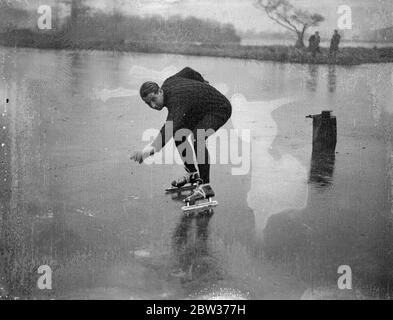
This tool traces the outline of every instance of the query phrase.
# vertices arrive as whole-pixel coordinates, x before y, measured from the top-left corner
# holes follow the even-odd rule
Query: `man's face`
[[[160,88],[157,93],[150,93],[145,97],[143,99],[145,103],[149,105],[152,109],[158,110],[162,110],[162,109],[164,106],[164,99],[163,90]]]

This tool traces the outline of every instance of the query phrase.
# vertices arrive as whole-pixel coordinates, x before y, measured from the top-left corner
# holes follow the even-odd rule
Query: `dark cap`
[[[159,89],[159,87],[157,83],[150,81],[146,81],[148,82],[143,83],[141,87],[140,88],[140,94],[141,98],[143,98],[147,96],[148,94],[153,93],[157,93]]]

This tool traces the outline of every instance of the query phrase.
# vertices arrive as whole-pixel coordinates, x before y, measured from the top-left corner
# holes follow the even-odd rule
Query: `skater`
[[[196,71],[187,67],[165,80],[160,89],[157,83],[148,81],[142,84],[140,91],[140,96],[147,105],[153,109],[162,110],[165,106],[168,110],[167,119],[155,140],[141,151],[134,152],[131,159],[141,163],[148,157],[159,151],[180,129],[187,129],[192,133],[196,158],[204,152],[204,160],[194,164],[193,154],[186,154],[185,150],[192,150],[189,145],[181,152],[180,147],[189,144],[186,135],[180,140],[175,139],[175,144],[178,149],[185,166],[186,174],[182,177],[172,182],[172,186],[179,188],[187,184],[199,184],[192,195],[188,197],[183,201],[193,204],[198,200],[214,197],[214,192],[210,185],[210,167],[208,151],[206,147],[206,139],[226,123],[232,114],[232,108],[228,99],[211,85]],[[197,129],[203,129],[207,133],[201,141],[197,141]],[[165,135],[170,127],[170,134]]]

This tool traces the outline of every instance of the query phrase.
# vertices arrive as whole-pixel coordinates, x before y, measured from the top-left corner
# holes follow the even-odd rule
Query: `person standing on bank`
[[[309,37],[308,42],[309,40],[309,46],[308,48],[311,53],[312,51],[312,53],[314,57],[315,43],[315,35],[313,34]]]
[[[320,37],[319,32],[315,32],[314,34],[310,36],[309,41],[309,49],[311,52],[313,57],[315,57],[317,52],[320,53],[320,46],[319,48],[320,42]]]
[[[224,125],[229,119],[232,113],[232,107],[228,99],[203,78],[200,73],[188,67],[165,80],[161,87],[156,83],[150,81],[143,83],[140,89],[140,96],[147,105],[153,109],[160,111],[165,107],[169,110],[167,118],[156,139],[142,150],[132,153],[131,160],[141,163],[148,157],[161,150],[179,129],[188,129],[193,136],[195,156],[198,160],[198,154],[205,153],[201,163],[194,163],[193,155],[186,154],[185,150],[192,150],[191,145],[184,148],[184,144],[189,144],[186,136],[182,136],[182,141],[174,140],[185,166],[186,174],[180,178],[172,182],[173,187],[181,187],[188,183],[199,183],[193,194],[184,200],[185,202],[209,198],[214,196],[214,192],[210,185],[210,170],[209,155],[206,146],[206,141],[208,137]],[[197,129],[203,129],[206,133],[202,141],[198,141]]]
[[[316,31],[315,34],[315,51],[319,53],[321,53],[320,48],[320,42],[321,40],[320,35],[318,31]]]
[[[339,49],[339,45],[341,37],[339,33],[338,34],[338,30],[334,30],[334,33],[331,39],[330,46],[330,56],[335,57]]]

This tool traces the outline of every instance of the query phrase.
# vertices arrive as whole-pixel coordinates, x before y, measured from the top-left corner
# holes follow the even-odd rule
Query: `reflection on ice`
[[[132,77],[142,79],[147,79],[153,81],[162,81],[180,71],[180,68],[179,68],[172,65],[160,70],[156,70],[139,66],[132,66],[132,67],[129,73]]]
[[[257,101],[249,102],[242,94],[236,94],[232,96],[231,102],[233,107],[232,121],[235,129],[250,129],[252,134],[251,151],[251,187],[247,197],[249,206],[253,209],[256,217],[256,229],[263,230],[269,216],[289,208],[295,208],[299,209],[305,206],[307,198],[307,170],[296,158],[289,154],[283,154],[277,159],[272,157],[270,150],[273,141],[277,134],[277,126],[272,117],[272,112],[283,105],[290,103],[290,99],[286,98],[269,101]]]
[[[112,98],[127,97],[131,97],[136,96],[139,94],[137,90],[131,89],[127,89],[120,87],[119,88],[111,90],[110,89],[96,90],[95,93],[95,98],[98,99],[102,100],[104,102]]]
[[[312,156],[309,180],[311,184],[320,189],[328,186],[332,183],[334,170],[335,160],[335,153],[329,154],[317,153],[313,153]]]
[[[170,273],[171,277],[178,278],[188,282],[192,287],[197,286],[204,282],[215,282],[220,277],[221,271],[215,253],[211,251],[209,236],[210,235],[209,224],[211,218],[214,214],[214,210],[206,210],[195,215],[183,215],[175,229],[172,238],[172,246],[174,255],[172,272]]]
[[[226,95],[229,91],[229,86],[224,83],[210,83],[211,85],[223,94]]]
[[[249,299],[247,294],[242,292],[241,291],[237,289],[227,288],[220,288],[215,290],[211,290],[211,292],[207,292],[202,294],[199,296],[193,297],[194,299],[203,300],[247,300]]]

